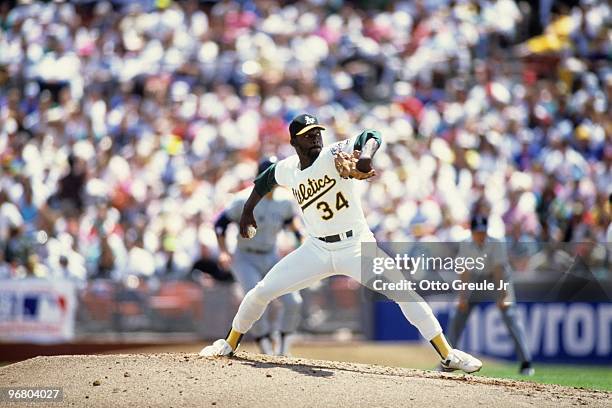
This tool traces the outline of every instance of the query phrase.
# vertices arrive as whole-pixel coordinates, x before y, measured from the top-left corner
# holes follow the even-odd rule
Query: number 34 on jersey
[[[321,218],[324,220],[328,220],[334,217],[335,212],[339,211],[343,208],[349,208],[349,203],[341,192],[337,192],[335,199],[335,209],[334,211],[327,201],[321,201],[317,203],[316,207],[321,213]]]

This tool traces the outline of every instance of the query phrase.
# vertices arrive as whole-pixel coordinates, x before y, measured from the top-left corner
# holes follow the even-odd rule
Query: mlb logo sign
[[[63,318],[67,311],[67,300],[65,296],[60,293],[48,293],[44,292],[40,293],[34,292],[18,294],[13,292],[0,292],[0,322],[16,322],[20,321],[27,322],[33,322],[42,321],[49,323],[60,322]]]
[[[0,293],[0,341],[21,341],[41,343],[47,343],[67,341],[74,337],[74,330],[76,306],[76,288],[73,282],[63,280],[51,281],[32,279],[24,279],[22,280],[0,281],[1,288]]]
[[[23,299],[23,312],[22,316],[24,321],[43,321],[47,323],[57,323],[61,321],[66,311],[66,298],[60,294],[52,293],[34,293],[32,294],[26,294]]]

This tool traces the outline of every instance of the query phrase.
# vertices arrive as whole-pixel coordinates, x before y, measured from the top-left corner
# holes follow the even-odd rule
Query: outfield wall
[[[525,330],[527,339],[535,361],[545,362],[612,365],[612,303],[607,302],[551,303],[530,302],[516,304],[518,317]],[[495,303],[483,303],[475,305],[458,347],[476,354],[511,360],[515,359],[514,346]],[[374,321],[371,328],[370,339],[382,341],[396,341],[401,340],[418,341],[422,339],[416,329],[406,322],[399,308],[392,302],[376,302],[372,304]],[[431,306],[443,327],[447,327],[449,318],[454,311],[454,305],[446,302],[432,302]]]

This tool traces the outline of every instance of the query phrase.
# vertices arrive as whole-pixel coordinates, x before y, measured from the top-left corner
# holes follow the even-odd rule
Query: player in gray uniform
[[[481,271],[475,270],[467,271],[462,274],[462,281],[467,282],[481,282],[486,279],[494,282],[497,289],[499,280],[508,283],[507,290],[499,290],[494,293],[498,296],[497,303],[503,319],[515,344],[517,355],[521,361],[520,374],[529,376],[533,375],[535,371],[531,364],[531,354],[527,344],[524,331],[517,320],[514,291],[509,272],[510,267],[505,244],[500,240],[487,235],[488,219],[482,215],[475,215],[471,221],[471,237],[460,244],[458,257],[470,257],[475,258],[486,254],[485,268]],[[478,300],[476,292],[460,292],[458,306],[449,326],[449,342],[457,345],[468,318],[472,309]]]
[[[231,270],[245,293],[251,290],[279,260],[276,248],[277,235],[284,228],[290,228],[296,235],[296,240],[302,240],[294,222],[295,213],[291,199],[280,199],[274,197],[274,191],[270,191],[256,207],[254,214],[259,228],[255,237],[247,239],[237,235],[237,245],[233,256],[228,253],[225,238],[226,229],[231,222],[238,223],[245,203],[249,196],[243,194],[234,199],[218,218],[215,224],[215,230],[217,237],[220,251],[219,260],[221,265]],[[278,298],[282,304],[281,316],[278,323],[279,336],[276,351],[273,347],[272,334],[275,329],[270,321],[268,311],[255,323],[251,331],[262,353],[288,355],[288,336],[295,331],[299,323],[302,301],[299,291],[294,291]],[[277,161],[274,157],[263,161],[259,165],[258,174],[260,174]]]

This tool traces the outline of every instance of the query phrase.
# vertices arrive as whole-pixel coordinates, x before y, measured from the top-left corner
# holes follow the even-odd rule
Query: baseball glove
[[[345,179],[350,178],[361,180],[370,178],[376,174],[373,169],[366,173],[363,172],[357,169],[356,167],[361,151],[355,150],[352,155],[342,151],[337,153],[334,158],[335,166],[340,176]]]

